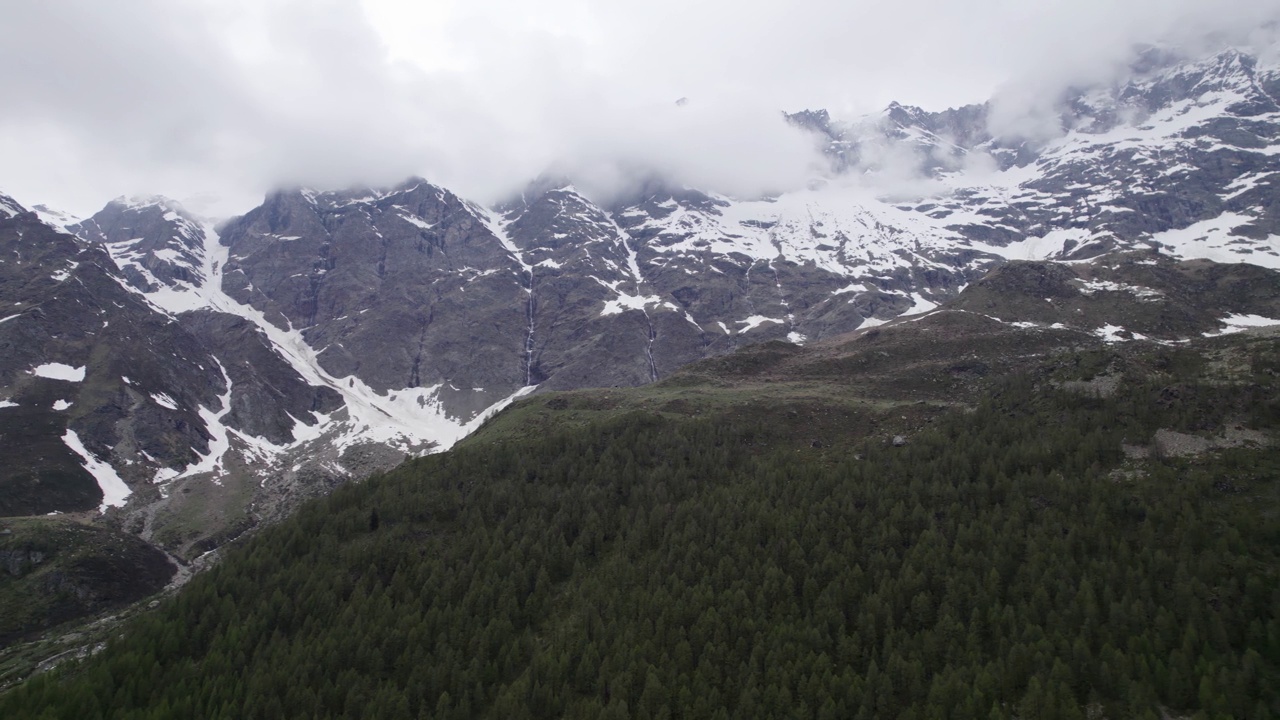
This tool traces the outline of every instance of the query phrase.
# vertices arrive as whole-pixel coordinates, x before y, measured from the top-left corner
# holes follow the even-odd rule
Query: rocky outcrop
[[[280,327],[301,329],[325,370],[337,377],[356,376],[378,391],[425,387],[447,388],[456,415],[468,418],[525,384],[520,361],[527,315],[525,279],[518,266],[486,224],[483,211],[426,182],[414,181],[388,192],[315,194],[296,190],[274,194],[259,208],[224,227],[220,236],[230,253],[221,284],[228,295],[263,312],[266,318]]]
[[[230,409],[224,420],[226,425],[251,436],[263,438],[277,445],[289,444],[296,440],[294,430],[296,426],[314,426],[318,422],[313,413],[331,414],[343,406],[342,396],[331,388],[311,385],[277,352],[268,339],[252,322],[240,316],[206,309],[183,314],[181,324],[204,344],[219,361],[231,383]]]
[[[196,286],[203,282],[203,233],[199,222],[174,201],[158,198],[114,199],[101,211],[85,221],[68,226],[67,230],[88,241],[101,244],[108,250],[124,278],[134,287],[143,292],[153,292],[161,288],[182,284]]]

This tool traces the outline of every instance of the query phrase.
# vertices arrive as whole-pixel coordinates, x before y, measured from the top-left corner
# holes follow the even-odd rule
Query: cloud
[[[674,96],[651,85],[627,89],[606,71],[591,71],[591,39],[515,22],[486,22],[486,15],[460,11],[440,30],[469,39],[450,51],[448,68],[423,68],[393,59],[359,3],[349,0],[266,0],[250,2],[130,0],[109,6],[92,0],[53,0],[19,7],[0,30],[0,62],[26,71],[0,76],[0,94],[16,99],[0,111],[0,152],[6,160],[1,184],[36,203],[61,193],[79,212],[90,212],[114,194],[158,191],[179,195],[219,196],[242,211],[271,186],[296,183],[330,188],[361,183],[388,184],[417,173],[484,201],[494,200],[549,168],[573,175],[589,190],[612,194],[640,175],[654,175],[732,193],[755,193],[799,183],[812,162],[809,140],[782,120],[779,106],[767,97],[722,91],[677,109]]]
[[[0,74],[0,92],[7,100],[0,114],[0,151],[4,158],[3,185],[68,196],[77,211],[88,212],[115,194],[158,191],[175,194],[214,193],[244,204],[274,184],[306,179],[322,183],[357,182],[365,175],[406,176],[418,166],[402,157],[396,137],[410,132],[414,111],[394,73],[388,73],[381,44],[357,4],[340,0],[239,2],[204,0],[126,0],[115,4],[84,0],[17,4],[0,27],[0,64],[13,70]]]
[[[1026,47],[1019,51],[1024,59],[1020,71],[993,92],[989,125],[993,135],[1041,141],[1062,135],[1061,104],[1069,90],[1122,83],[1131,75],[1131,67],[1143,47],[1158,46],[1178,51],[1188,57],[1200,57],[1232,46],[1261,54],[1272,52],[1276,42],[1275,23],[1280,21],[1280,0],[1130,0],[1101,8],[1090,4],[1047,3],[1039,12],[1026,18],[1027,39],[1035,40],[1037,48]]]
[[[819,0],[789,4],[754,0],[700,2],[548,0],[535,4],[504,0],[47,0],[8,8],[0,34],[0,187],[28,204],[47,202],[87,214],[117,194],[159,192],[180,197],[217,197],[210,211],[245,211],[273,186],[290,183],[334,188],[359,183],[389,184],[415,173],[484,202],[498,199],[545,171],[571,175],[585,189],[606,197],[654,174],[715,191],[744,195],[781,190],[804,183],[817,163],[810,138],[782,122],[781,111],[823,106],[844,117],[879,109],[894,99],[935,109],[984,100],[1002,84],[1013,108],[1052,107],[1050,89],[1107,73],[1136,42],[1198,24],[1227,29],[1253,26],[1278,0],[1042,0],[906,0],[897,4]],[[1020,87],[1009,80],[1024,71],[1037,79]]]

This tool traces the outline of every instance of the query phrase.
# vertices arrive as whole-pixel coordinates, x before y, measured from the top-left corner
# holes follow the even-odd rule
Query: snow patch
[[[99,512],[105,512],[108,506],[123,507],[127,498],[131,493],[130,489],[119,476],[111,465],[96,458],[84,445],[76,433],[68,428],[62,438],[65,444],[73,451],[82,458],[84,467],[96,480],[103,493],[103,501],[99,508]]]
[[[1120,292],[1127,292],[1142,300],[1155,300],[1163,296],[1161,292],[1155,289],[1103,280],[1081,280],[1082,287],[1081,292],[1087,295],[1092,295],[1099,291]]]
[[[748,332],[765,323],[770,323],[783,324],[785,321],[781,319],[771,318],[760,315],[755,315],[743,320],[737,321],[737,323],[745,326],[737,331],[739,334]]]
[[[423,220],[411,214],[406,211],[401,213],[398,217],[421,229],[426,230],[433,229],[434,225]]]
[[[1249,328],[1258,327],[1266,327],[1280,325],[1280,320],[1252,314],[1233,314],[1218,320],[1226,327],[1216,332],[1205,332],[1204,337],[1213,337],[1242,332]]]
[[[29,372],[35,376],[72,382],[83,382],[86,374],[86,370],[85,366],[75,367],[60,363],[47,363],[34,368]]]
[[[291,430],[291,435],[296,443],[304,443],[317,439],[323,435],[330,422],[331,415],[312,411],[311,414],[316,421],[312,424],[308,424],[292,416],[292,414],[286,413],[295,422]]]
[[[525,259],[523,254],[511,239],[506,230],[508,222],[500,216],[476,205],[471,208],[474,214],[498,240],[501,246],[513,257],[526,273],[532,273],[533,267]]]
[[[1010,260],[1045,260],[1062,254],[1068,241],[1074,241],[1078,244],[1085,244],[1091,237],[1089,231],[1082,229],[1058,229],[1040,236],[1029,237],[1003,246],[997,246],[979,242],[972,242],[971,246],[975,249]],[[990,224],[989,217],[984,224]]]
[[[924,298],[918,293],[913,293],[909,296],[913,301],[913,306],[901,314],[903,317],[927,313],[937,308],[938,304]]]
[[[1242,175],[1236,178],[1225,187],[1230,193],[1221,196],[1223,201],[1229,201],[1252,190],[1258,186],[1261,181],[1269,177],[1268,173],[1260,172]]]
[[[53,403],[52,409],[56,411],[62,411],[67,409],[71,407],[72,403],[68,401],[63,399],[59,399]]]
[[[198,412],[210,436],[208,453],[201,457],[200,461],[188,467],[172,478],[188,477],[204,473],[214,473],[223,469],[223,459],[230,446],[229,428],[222,422],[231,409],[231,395],[232,383],[220,361],[215,360],[226,384],[226,392],[219,398],[220,410],[215,412],[203,406],[199,407]],[[214,482],[220,484],[219,480],[215,475]]]
[[[606,301],[599,316],[607,316],[619,314],[626,310],[639,310],[644,311],[648,305],[660,305],[664,302],[660,297],[632,295],[620,292],[616,300]]]
[[[1280,269],[1280,236],[1272,236],[1264,240],[1254,240],[1241,236],[1231,234],[1235,229],[1254,222],[1256,218],[1240,213],[1226,212],[1216,218],[1195,223],[1187,227],[1154,234],[1150,240],[1166,248],[1174,255],[1185,258],[1202,258],[1221,263],[1237,263],[1244,262],[1273,269]]]
[[[861,282],[854,282],[844,287],[831,292],[831,296],[838,296],[844,294],[869,291],[866,284]]]
[[[166,393],[150,394],[151,399],[163,407],[173,410],[177,410],[178,408],[176,401]]]
[[[162,248],[151,253],[156,258],[171,264],[177,264],[190,267],[189,263],[186,262],[186,258],[177,250],[170,248]]]
[[[1096,329],[1092,332],[1106,343],[1114,343],[1125,342],[1133,340],[1145,340],[1147,337],[1139,333],[1128,331],[1124,327],[1108,324]]]

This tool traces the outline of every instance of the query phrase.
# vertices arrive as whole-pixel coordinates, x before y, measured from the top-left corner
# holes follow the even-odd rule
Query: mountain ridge
[[[611,203],[596,203],[566,178],[542,177],[517,198],[489,209],[418,177],[385,189],[279,190],[250,212],[215,226],[164,198],[118,198],[92,217],[71,224],[108,280],[155,312],[148,322],[175,326],[197,361],[199,394],[170,381],[141,392],[128,389],[123,369],[111,383],[157,419],[181,417],[182,431],[159,428],[159,437],[187,437],[165,452],[132,453],[105,424],[83,436],[94,461],[113,469],[134,492],[122,524],[186,556],[200,553],[237,532],[285,514],[294,502],[413,455],[448,448],[502,407],[531,392],[650,384],[689,364],[771,339],[814,344],[906,317],[920,317],[981,284],[991,269],[1016,260],[1050,260],[1090,269],[1066,297],[1091,325],[1077,329],[1104,341],[1122,332],[1154,342],[1175,342],[1222,328],[1222,317],[1280,318],[1264,297],[1170,319],[1119,302],[1146,279],[1112,267],[1116,258],[1140,268],[1196,257],[1280,268],[1275,182],[1280,181],[1280,109],[1267,103],[1280,87],[1280,70],[1234,50],[1193,61],[1152,51],[1140,56],[1134,75],[1121,83],[1072,91],[1057,106],[1056,129],[1047,140],[1003,139],[991,131],[993,103],[932,113],[897,104],[862,122],[840,123],[821,110],[788,116],[824,137],[836,173],[791,193],[744,200],[655,181]],[[1063,323],[1067,319],[1028,297],[1017,322]],[[65,218],[46,210],[21,222],[57,226]],[[0,198],[8,223],[25,214],[15,200]],[[14,354],[7,364],[37,362]],[[1171,276],[1150,281],[1167,289]]]

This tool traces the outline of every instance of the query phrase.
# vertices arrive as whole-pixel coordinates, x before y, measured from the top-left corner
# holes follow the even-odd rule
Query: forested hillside
[[[984,381],[973,403],[853,402],[836,366],[823,384],[792,383],[804,403],[742,395],[736,379],[704,380],[714,364],[646,389],[533,397],[499,417],[453,452],[421,459],[305,507],[296,517],[249,540],[90,660],[35,679],[0,698],[0,717],[69,718],[1046,718],[1271,717],[1280,715],[1280,455],[1272,444],[1280,418],[1280,344],[1275,337],[1238,335],[1176,348],[1136,343],[1053,355],[1016,374]],[[766,348],[734,366],[755,372],[792,354]],[[828,416],[818,441],[813,416]]]

